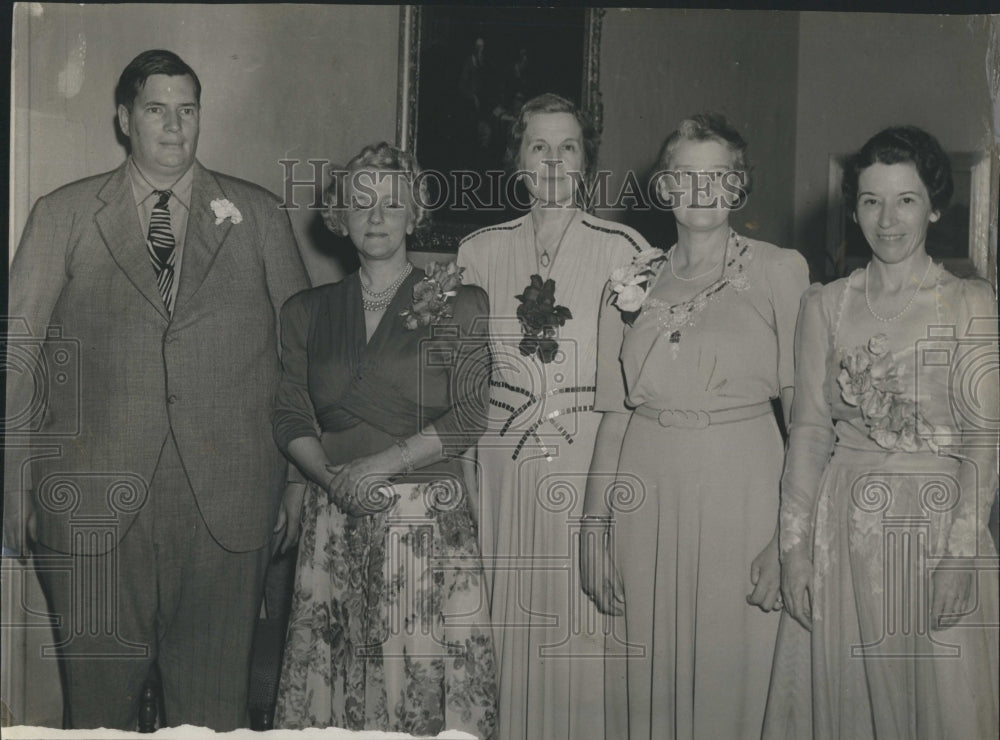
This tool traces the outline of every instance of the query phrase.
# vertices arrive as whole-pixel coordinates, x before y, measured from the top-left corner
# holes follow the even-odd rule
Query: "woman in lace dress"
[[[986,526],[997,483],[997,327],[995,295],[986,281],[957,279],[927,255],[927,231],[947,206],[953,187],[948,159],[933,136],[911,126],[883,130],[866,143],[845,169],[844,194],[873,253],[869,266],[829,285],[812,287],[804,299],[796,338],[796,383],[788,457],[782,485],[780,542],[783,592],[788,613],[811,630],[812,718],[785,673],[796,673],[793,646],[780,644],[774,670],[776,688],[768,708],[767,736],[834,738],[996,738],[998,727],[997,556]]]
[[[631,269],[612,275],[611,301],[602,303],[596,407],[603,411],[585,504],[587,530],[581,560],[584,587],[604,613],[623,614],[614,637],[629,644],[626,677],[608,670],[607,703],[627,710],[608,730],[608,738],[759,738],[780,606],[776,531],[783,444],[770,401],[779,397],[786,414],[792,397],[794,325],[801,295],[807,285],[807,268],[800,254],[737,234],[730,226],[730,213],[741,206],[747,192],[746,142],[720,115],[703,114],[682,122],[663,147],[658,194],[674,208],[679,242],[665,254],[654,251],[640,257]],[[612,545],[600,547],[609,531]]]
[[[488,373],[488,339],[476,329],[490,310],[483,290],[460,285],[455,270],[414,268],[407,258],[405,241],[422,214],[411,188],[419,175],[413,156],[384,143],[364,149],[332,183],[327,225],[354,241],[361,268],[339,282],[304,291],[289,299],[281,311],[282,373],[273,416],[275,441],[311,482],[307,491],[293,488],[283,505],[285,521],[295,529],[301,513],[302,529],[291,614],[276,707],[275,726],[289,728],[332,726],[431,735],[458,728],[484,738],[494,737],[496,718],[495,660],[484,603],[477,536],[457,456],[473,445],[485,426],[487,394],[481,381]]]
[[[487,290],[491,306],[490,329],[493,357],[490,424],[478,447],[481,487],[480,527],[498,661],[500,737],[518,740],[577,740],[603,736],[603,625],[593,606],[584,598],[574,578],[573,534],[578,529],[587,472],[600,414],[593,413],[598,309],[607,275],[649,246],[633,229],[594,217],[579,208],[579,181],[596,171],[597,139],[593,126],[572,102],[548,93],[526,103],[512,129],[507,164],[520,175],[535,204],[526,216],[472,233],[460,246],[457,263],[465,268],[464,279]],[[525,336],[525,327],[548,326],[537,336]],[[566,307],[571,319],[556,308]]]

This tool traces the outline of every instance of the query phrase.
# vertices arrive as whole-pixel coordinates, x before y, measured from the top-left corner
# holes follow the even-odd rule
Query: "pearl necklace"
[[[671,273],[677,280],[685,282],[692,282],[703,278],[713,273],[718,270],[720,265],[716,265],[712,267],[707,271],[691,277],[682,277],[676,273],[672,257],[677,246],[675,244],[670,250],[668,254],[668,261]],[[726,255],[724,251],[722,260],[720,264],[724,263]],[[728,240],[727,242],[727,249],[728,247]]]
[[[933,264],[933,260],[928,257],[928,265],[922,278],[905,306],[895,316],[889,317],[883,317],[876,313],[871,303],[869,291],[869,274],[870,262],[865,269],[865,298],[868,309],[874,318],[881,322],[886,323],[892,322],[898,320],[910,307],[923,286]]]
[[[413,269],[412,263],[407,262],[397,278],[384,290],[376,292],[370,290],[365,284],[359,272],[359,280],[361,284],[362,292],[362,300],[363,308],[367,311],[377,312],[385,310],[391,302],[400,286]]]

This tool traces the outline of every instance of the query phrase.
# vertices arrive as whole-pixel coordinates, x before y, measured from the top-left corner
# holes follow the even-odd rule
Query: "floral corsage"
[[[465,268],[458,267],[454,261],[446,263],[430,262],[425,268],[425,276],[413,286],[412,293],[413,300],[410,306],[400,314],[408,331],[419,327],[432,325],[453,317],[453,299],[462,282],[461,277]]]
[[[871,439],[884,449],[911,452],[919,451],[922,443],[935,452],[952,437],[947,427],[931,425],[920,412],[915,401],[904,396],[903,376],[906,368],[896,362],[889,351],[887,335],[881,333],[872,337],[866,345],[844,352],[838,382],[844,402],[859,409]]]
[[[624,314],[635,313],[640,309],[648,293],[648,285],[649,279],[655,272],[654,263],[665,258],[666,254],[663,250],[656,248],[651,248],[642,251],[635,256],[630,264],[617,269],[610,275],[610,286],[613,293],[611,299],[615,306]]]
[[[535,274],[530,276],[530,283],[520,294],[515,296],[522,304],[517,308],[516,314],[521,326],[523,337],[519,345],[519,351],[526,356],[537,355],[542,363],[551,363],[554,359],[559,346],[556,340],[556,328],[564,325],[567,320],[573,319],[569,308],[555,304],[555,282],[552,278],[543,281],[540,275]]]
[[[209,202],[215,216],[215,225],[219,225],[228,218],[234,224],[238,224],[242,222],[243,218],[241,212],[232,202],[227,199],[215,199]]]

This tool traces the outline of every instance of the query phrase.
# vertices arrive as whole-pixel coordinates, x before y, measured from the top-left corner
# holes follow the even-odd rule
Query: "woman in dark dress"
[[[350,236],[358,252],[361,268],[340,282],[302,292],[286,302],[281,315],[283,373],[272,418],[276,442],[311,482],[287,495],[278,520],[287,524],[286,540],[294,537],[301,516],[302,532],[291,615],[274,724],[279,727],[333,726],[433,735],[444,729],[461,729],[485,738],[493,735],[495,723],[495,661],[487,618],[477,613],[482,604],[480,551],[457,456],[474,444],[484,429],[488,389],[488,340],[476,330],[490,310],[483,290],[461,286],[457,269],[429,265],[427,274],[409,263],[404,242],[422,215],[410,189],[418,172],[414,157],[384,143],[364,149],[346,168],[346,178],[334,179],[326,221],[331,230]]]

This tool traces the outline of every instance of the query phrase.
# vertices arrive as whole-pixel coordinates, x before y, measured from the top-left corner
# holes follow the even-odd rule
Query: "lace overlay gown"
[[[723,275],[690,301],[673,305],[655,280],[635,322],[627,327],[615,307],[606,306],[602,315],[597,407],[608,412],[639,408],[630,418],[620,455],[618,482],[633,492],[618,502],[613,529],[615,562],[624,584],[624,615],[609,642],[609,654],[627,654],[627,673],[609,672],[606,686],[608,702],[624,710],[609,738],[757,738],[760,734],[778,617],[748,604],[751,562],[772,538],[776,526],[784,445],[769,401],[793,383],[793,335],[800,297],[808,284],[806,263],[797,252],[732,234],[729,239]],[[713,416],[724,423],[701,424]]]
[[[865,305],[863,270],[824,287],[814,286],[804,300],[798,330],[796,396],[781,512],[781,546],[784,551],[800,548],[812,553],[814,573],[811,637],[791,628],[780,638],[765,737],[873,738],[994,738],[998,730],[998,622],[996,550],[986,527],[997,481],[996,305],[987,283],[958,279],[936,264],[929,276],[931,283],[897,321],[877,321]],[[955,625],[936,632],[930,622],[931,572],[950,562],[973,571],[972,610]],[[842,393],[845,358],[870,357],[871,347],[882,360],[871,369],[875,389],[894,386],[898,416],[877,393]],[[845,363],[857,374],[861,365],[849,360]],[[812,701],[805,680],[811,675]]]

